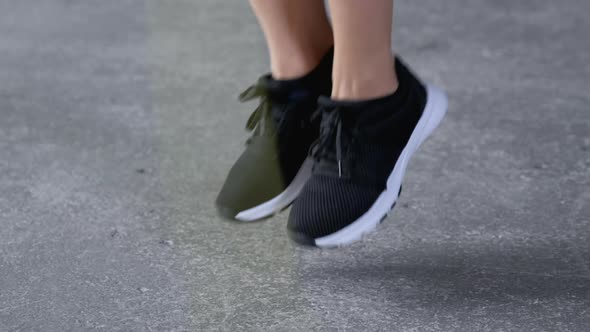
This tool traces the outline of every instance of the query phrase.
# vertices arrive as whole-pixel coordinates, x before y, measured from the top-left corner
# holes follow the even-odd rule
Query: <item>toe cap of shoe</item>
[[[246,151],[239,158],[230,170],[216,200],[216,205],[221,216],[232,219],[240,212],[252,208],[269,200],[281,193],[286,187],[280,164],[273,150],[265,153],[258,151],[254,152],[250,151]]]
[[[332,234],[348,226],[364,214],[372,205],[382,191],[378,188],[356,184],[342,179],[323,176],[313,176],[305,186],[293,206],[289,217],[288,228],[289,235],[294,241],[304,244],[310,244],[318,238]]]

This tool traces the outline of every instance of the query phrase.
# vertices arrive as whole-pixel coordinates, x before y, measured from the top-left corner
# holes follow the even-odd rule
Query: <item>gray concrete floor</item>
[[[212,204],[226,173],[248,136],[242,129],[253,105],[240,105],[234,97],[268,67],[264,43],[246,1],[190,0],[176,1],[100,0],[0,1],[0,331],[590,331],[590,85],[589,2],[584,0],[397,1],[395,47],[424,79],[445,86],[450,96],[450,112],[440,128],[413,159],[398,208],[367,241],[339,250],[309,250],[291,244],[284,233],[287,212],[269,221],[243,226],[219,220]]]

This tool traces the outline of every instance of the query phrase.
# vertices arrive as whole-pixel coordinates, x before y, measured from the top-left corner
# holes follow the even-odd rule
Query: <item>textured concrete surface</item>
[[[395,47],[424,78],[447,88],[452,108],[438,132],[413,159],[396,212],[366,241],[341,250],[322,251],[297,248],[285,236],[286,213],[268,221],[244,226],[221,221],[211,205],[226,173],[247,137],[243,127],[253,105],[240,105],[234,97],[267,68],[264,42],[245,1],[190,0],[168,1],[109,0],[93,1],[51,0],[39,1],[0,0],[0,331],[590,331],[590,45],[588,41],[590,2],[583,0],[397,1]]]

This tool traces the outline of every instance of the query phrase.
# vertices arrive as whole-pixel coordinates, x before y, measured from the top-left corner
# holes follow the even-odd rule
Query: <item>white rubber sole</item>
[[[238,213],[234,218],[237,220],[246,222],[253,221],[269,217],[281,211],[290,205],[297,197],[305,184],[311,175],[313,164],[313,160],[308,158],[303,163],[293,180],[284,191],[272,199],[261,204]]]
[[[446,94],[440,89],[431,85],[427,85],[427,101],[422,115],[408,141],[408,143],[400,155],[387,181],[386,188],[380,195],[367,212],[352,223],[339,231],[323,237],[315,239],[315,245],[322,248],[326,248],[343,246],[361,240],[363,236],[374,231],[379,223],[385,218],[397,200],[408,163],[411,157],[419,147],[430,135],[439,124],[447,111],[448,105],[448,100]]]

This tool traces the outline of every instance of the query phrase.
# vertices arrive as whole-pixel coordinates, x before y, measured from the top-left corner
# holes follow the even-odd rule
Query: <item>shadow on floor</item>
[[[448,305],[459,302],[505,303],[509,302],[534,303],[563,299],[585,308],[590,308],[590,276],[580,256],[575,254],[568,248],[549,246],[532,247],[516,246],[496,248],[489,246],[476,252],[467,250],[459,251],[432,247],[426,250],[422,247],[407,248],[400,252],[382,253],[368,257],[360,256],[355,263],[346,265],[328,264],[313,268],[305,276],[306,282],[322,284],[325,290],[331,292],[343,292],[359,290],[357,295],[362,296],[362,289],[369,290],[368,296],[376,296],[370,292],[375,291],[388,301],[399,302],[402,297],[424,306]]]

